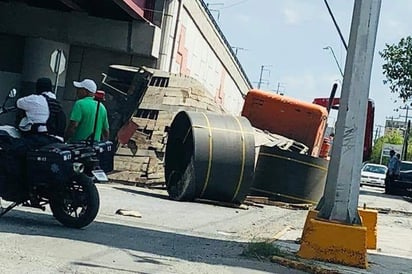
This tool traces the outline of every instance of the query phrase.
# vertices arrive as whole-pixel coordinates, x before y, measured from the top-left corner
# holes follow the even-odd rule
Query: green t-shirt
[[[70,120],[78,122],[78,126],[74,134],[70,139],[70,141],[77,141],[86,140],[92,134],[94,127],[95,118],[97,106],[97,101],[95,101],[93,97],[86,97],[76,101],[74,105],[70,116]],[[103,104],[100,104],[98,117],[96,129],[95,140],[99,141],[101,139],[102,131],[109,128],[106,109]]]

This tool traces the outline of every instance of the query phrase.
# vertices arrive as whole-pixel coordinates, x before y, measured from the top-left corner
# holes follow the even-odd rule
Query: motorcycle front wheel
[[[81,228],[87,226],[94,220],[98,213],[100,201],[99,200],[99,195],[96,187],[91,178],[84,174],[80,174],[74,178],[71,184],[66,186],[63,192],[50,200],[50,207],[54,216],[59,222],[68,227],[75,228]]]

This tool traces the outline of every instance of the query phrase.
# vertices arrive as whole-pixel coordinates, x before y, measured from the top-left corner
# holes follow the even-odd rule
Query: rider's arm
[[[65,134],[65,140],[70,140],[71,137],[73,137],[80,122],[82,118],[82,114],[81,107],[79,103],[79,101],[77,101],[73,106],[70,116],[70,121]]]
[[[36,99],[35,95],[31,95],[29,96],[23,97],[17,100],[16,104],[17,108],[24,110],[32,109],[36,100]]]
[[[104,140],[108,140],[109,138],[109,130],[107,129],[103,129],[102,132],[102,139]]]

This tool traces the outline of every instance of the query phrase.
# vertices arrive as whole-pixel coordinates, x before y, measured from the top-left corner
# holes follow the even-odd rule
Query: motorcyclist
[[[8,163],[8,167],[11,175],[11,178],[15,183],[25,187],[27,178],[26,169],[26,156],[28,151],[53,143],[61,142],[62,140],[55,137],[56,136],[49,135],[47,125],[50,114],[48,103],[46,97],[41,94],[45,93],[55,98],[51,91],[52,89],[51,80],[47,78],[39,78],[36,83],[36,94],[28,95],[17,100],[16,104],[17,108],[24,111],[24,116],[21,120],[18,126],[19,129],[22,134],[22,138],[15,139],[10,147],[10,151],[14,157],[12,157]]]
[[[48,78],[39,78],[36,83],[36,94],[34,94],[18,99],[16,103],[17,107],[25,112],[25,117],[22,118],[19,124],[19,129],[23,132],[24,140],[27,149],[35,149],[53,142],[63,141],[62,136],[57,136],[57,140],[55,134],[49,134],[47,124],[51,112],[50,111],[47,98],[57,99],[56,98],[55,94],[51,92],[52,88],[51,80]]]

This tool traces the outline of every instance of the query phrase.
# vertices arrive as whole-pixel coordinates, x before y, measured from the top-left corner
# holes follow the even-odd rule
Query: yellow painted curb
[[[376,249],[377,247],[377,221],[378,211],[369,209],[363,209],[359,208],[358,211],[362,221],[362,226],[366,227],[367,229],[367,249]]]
[[[361,218],[362,222],[362,226],[366,227],[367,231],[367,249],[371,249],[376,250],[377,248],[377,220],[378,212],[377,210],[367,209],[358,208],[358,212]],[[316,219],[317,217],[318,211],[313,209],[311,209],[310,211],[309,209],[303,230],[302,239],[305,237],[305,231],[307,231],[307,229],[308,223],[310,219]]]
[[[368,264],[367,260],[366,237],[366,227],[361,226],[347,225],[318,220],[312,218],[308,220],[308,224],[305,228],[304,235],[302,238],[300,248],[298,252],[298,256],[308,259],[313,259],[335,263],[363,268],[367,268]]]

